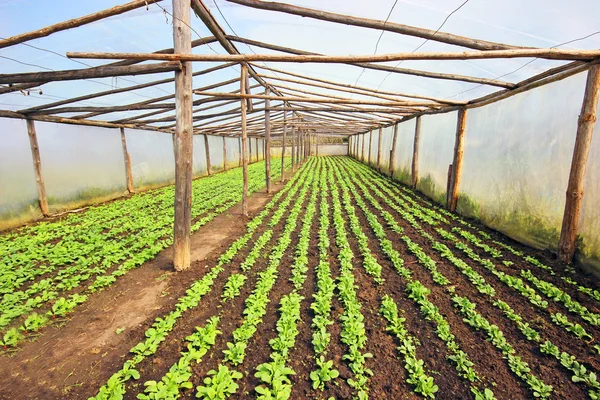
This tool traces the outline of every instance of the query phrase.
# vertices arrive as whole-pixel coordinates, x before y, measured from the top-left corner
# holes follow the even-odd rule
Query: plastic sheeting
[[[600,122],[596,122],[593,140],[587,167],[586,177],[579,229],[579,234],[581,238],[579,250],[578,259],[585,265],[593,267],[596,271],[600,271]],[[600,114],[600,106],[597,114]]]
[[[227,168],[231,168],[239,166],[240,148],[240,139],[233,137],[225,137],[227,154],[226,157]]]
[[[126,176],[124,158],[120,133],[119,129],[113,129],[42,122],[35,121],[42,168],[49,208],[52,213],[118,197],[126,193]]]
[[[412,181],[412,164],[416,118],[414,118],[405,122],[398,124],[398,131],[395,158],[395,169],[393,172],[393,177],[398,180],[406,184],[410,184]]]
[[[131,158],[131,166],[135,189],[144,189],[163,185],[174,182],[175,174],[173,139],[172,135],[168,135],[163,133],[143,130],[135,130],[125,129],[128,150]],[[200,163],[204,157],[203,148],[199,143],[203,142],[203,138],[195,135],[193,144],[194,150],[194,159]],[[196,161],[194,161],[194,174],[198,171]],[[198,153],[199,149],[203,153]]]
[[[389,173],[390,150],[392,146],[393,136],[393,126],[389,127],[383,128],[382,137],[382,142],[381,147],[382,145],[381,162],[381,171],[388,175]]]
[[[467,115],[463,172],[460,189],[459,212],[480,218],[483,222],[523,242],[542,248],[557,248],[565,202],[565,195],[576,133],[578,115],[580,111],[584,91],[586,74],[579,74],[569,78],[507,99],[478,109],[468,110]]]
[[[39,201],[31,152],[25,120],[12,119],[0,119],[0,128],[3,137],[0,141],[0,229],[5,229],[42,216],[39,206]]]
[[[193,176],[196,177],[207,175],[207,168],[205,148],[205,141],[203,135],[193,135],[193,153],[192,157],[193,169]]]
[[[453,152],[455,137],[457,112],[432,115],[425,115],[421,117],[418,165],[418,177],[417,188],[426,195],[436,201],[442,204],[446,203],[447,184],[448,176],[448,168],[453,160]]]
[[[348,144],[319,144],[319,156],[336,155],[348,155]],[[317,147],[313,146],[313,154],[316,154],[316,148]]]

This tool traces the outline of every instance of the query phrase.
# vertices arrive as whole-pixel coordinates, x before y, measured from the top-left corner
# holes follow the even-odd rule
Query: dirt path
[[[188,272],[172,273],[171,257],[173,248],[168,248],[159,253],[156,258],[129,272],[110,287],[100,293],[90,296],[89,300],[73,313],[71,318],[41,331],[40,336],[35,340],[25,344],[10,357],[3,357],[0,367],[0,399],[44,399],[81,398],[81,394],[100,387],[112,373],[120,368],[130,348],[139,342],[145,331],[159,315],[170,309],[193,281],[203,276],[208,265],[213,265],[217,257],[244,231],[246,222],[264,206],[272,196],[262,191],[254,193],[249,199],[250,218],[243,218],[239,204],[215,218],[192,235],[192,266]],[[274,184],[273,194],[282,189],[284,185]]]

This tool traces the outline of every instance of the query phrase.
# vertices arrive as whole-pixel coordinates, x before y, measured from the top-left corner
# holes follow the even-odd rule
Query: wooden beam
[[[126,180],[128,192],[131,194],[135,192],[133,181],[130,155],[127,148],[126,138],[124,128],[121,127],[120,130],[122,145],[125,165],[126,173]]]
[[[266,183],[266,187],[267,193],[271,193],[271,159],[270,155],[271,141],[271,134],[270,107],[270,100],[267,98],[265,106],[268,110],[265,110],[265,153]],[[270,94],[270,90],[267,86],[266,91],[267,96],[271,95]]]
[[[143,64],[137,65],[116,67],[110,66],[104,66],[81,69],[24,73],[8,74],[0,74],[0,84],[28,83],[62,81],[109,77],[126,76],[130,76],[177,71],[181,68],[180,62],[164,62],[162,63]]]
[[[378,144],[377,163],[377,169],[380,173],[381,172],[381,168],[382,148],[382,127],[379,127]]]
[[[77,59],[118,59],[141,60],[180,61],[209,62],[279,62],[302,63],[345,63],[372,62],[383,62],[407,60],[461,60],[484,59],[530,58],[532,57],[557,60],[594,60],[600,58],[600,50],[577,50],[553,48],[541,48],[537,49],[520,49],[465,52],[416,52],[364,55],[344,55],[340,56],[324,55],[289,55],[267,54],[240,54],[230,55],[208,54],[166,54],[144,53],[115,53],[93,52],[68,52],[67,57]]]
[[[574,255],[580,214],[584,190],[586,169],[595,125],[599,98],[600,84],[600,66],[595,65],[590,68],[588,73],[585,92],[581,111],[579,118],[576,138],[566,195],[566,200],[558,249],[559,259],[564,262],[571,263]]]
[[[248,216],[248,170],[247,147],[247,132],[246,111],[247,103],[244,98],[240,99],[241,110],[242,150],[242,160],[243,180],[242,203],[242,213],[246,216]],[[243,64],[241,67],[240,93],[246,93],[246,77],[248,73],[248,66]]]
[[[521,48],[515,46],[469,38],[448,33],[410,26],[387,21],[374,20],[329,12],[291,5],[283,3],[254,0],[226,0],[230,2],[254,8],[265,10],[274,11],[331,22],[347,25],[356,26],[423,38],[434,41],[480,50],[491,50],[510,49]]]
[[[0,41],[0,49],[35,39],[48,36],[54,33],[84,25],[106,18],[124,13],[128,11],[143,7],[148,7],[149,4],[155,3],[162,0],[136,0],[128,3],[107,9],[81,17],[61,22],[44,28],[29,32],[7,38]]]
[[[458,111],[457,120],[457,124],[455,142],[454,153],[450,183],[450,189],[448,195],[448,208],[453,212],[455,211],[457,203],[462,171],[463,156],[464,150],[464,136],[466,124],[466,109],[462,108]]]
[[[398,124],[395,124],[393,130],[393,135],[392,146],[390,151],[389,170],[390,177],[393,177],[396,166],[396,161],[395,163],[397,145],[398,133]]]
[[[420,136],[421,116],[418,116],[416,120],[415,129],[413,148],[412,167],[412,189],[417,187],[419,173],[418,175],[418,164],[419,148]]]
[[[208,136],[207,134],[204,134],[205,154],[206,163],[207,167],[207,175],[212,175],[211,165],[210,152]]]
[[[176,271],[186,270],[190,267],[191,249],[191,217],[193,166],[192,162],[193,150],[192,91],[192,63],[186,61],[180,70],[175,71],[176,120],[175,135],[175,182],[173,262]],[[174,51],[181,54],[191,53],[190,4],[190,0],[173,0],[173,29]]]
[[[286,147],[287,125],[287,113],[288,112],[284,111],[284,119],[283,132],[282,147],[281,168],[281,182],[284,183],[286,178],[285,177],[285,157]]]
[[[27,127],[34,168],[38,193],[40,210],[44,216],[49,216],[48,204],[42,170],[41,160],[40,155],[35,126],[33,120],[27,119]]]
[[[223,171],[226,171],[227,169],[227,152],[226,141],[226,137],[224,136],[222,136],[223,144]]]
[[[369,63],[348,63],[352,65],[362,68],[392,73],[404,74],[408,75],[424,77],[434,79],[461,81],[507,88],[514,87],[514,84],[502,81],[455,74],[450,74],[409,69]],[[268,49],[282,52],[290,54],[309,55],[322,55],[319,53],[309,52],[302,50],[284,47],[233,36],[227,36],[232,40],[240,42],[246,42],[252,45]],[[441,100],[428,97],[412,95],[405,95],[408,97],[420,98],[430,100],[439,101]],[[386,92],[379,91],[381,94]]]

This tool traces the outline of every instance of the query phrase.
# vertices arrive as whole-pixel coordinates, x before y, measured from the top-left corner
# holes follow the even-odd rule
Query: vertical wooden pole
[[[368,155],[368,163],[370,166],[371,162],[372,144],[372,131],[369,131],[369,138]]]
[[[238,166],[242,166],[242,141],[241,137],[238,137],[238,144],[239,154],[238,158],[239,158],[238,162]]]
[[[248,153],[249,151],[248,163],[251,164],[252,162],[252,141],[250,137],[248,140]]]
[[[600,82],[600,66],[594,65],[588,71],[586,87],[581,112],[579,116],[577,133],[566,194],[566,200],[559,243],[558,254],[561,261],[568,263],[572,262],[575,251],[576,237],[584,191],[585,175],[596,118],[599,98]]]
[[[451,211],[455,211],[457,203],[462,169],[462,164],[464,149],[464,136],[466,124],[466,109],[462,108],[458,112],[454,154],[450,184],[450,190],[448,194],[448,207]]]
[[[31,150],[38,193],[40,209],[44,217],[49,215],[48,205],[44,181],[43,178],[40,154],[34,122],[33,120],[28,119],[26,121]]]
[[[175,182],[174,225],[174,251],[173,260],[175,270],[180,271],[189,268],[190,264],[191,205],[192,201],[192,178],[193,174],[192,161],[193,153],[192,149],[193,143],[192,98],[192,62],[183,62],[181,71],[175,71],[176,122],[175,133]],[[173,12],[173,30],[174,52],[178,54],[191,54],[190,0],[173,0],[172,6]]]
[[[127,188],[129,193],[134,193],[134,189],[132,173],[131,166],[131,161],[126,142],[125,132],[123,127],[121,127],[120,130],[122,145],[124,157],[126,173],[126,178]]]
[[[364,164],[365,158],[365,149],[366,133],[362,135],[361,146],[362,146],[361,153],[361,160]]]
[[[377,169],[380,173],[381,172],[381,168],[382,148],[382,127],[379,128],[378,140],[378,144],[377,163]]]
[[[315,134],[314,139],[315,140],[316,154],[317,158],[319,155],[319,138],[317,134]]]
[[[266,187],[267,193],[271,193],[271,159],[270,155],[271,139],[270,109],[270,100],[266,98],[265,103],[265,154],[266,182]],[[268,86],[265,91],[266,96],[270,96],[270,90]]]
[[[292,173],[295,169],[296,163],[297,162],[296,157],[296,145],[295,140],[296,136],[295,133],[296,129],[295,125],[292,125],[291,138],[291,143],[292,169]]]
[[[255,141],[256,157],[256,158],[257,163],[260,159],[259,156],[259,150],[258,137],[255,137]]]
[[[209,176],[212,175],[211,164],[210,155],[210,151],[209,144],[208,135],[205,134],[204,137],[205,149],[205,153],[207,169],[207,173]]]
[[[415,130],[413,150],[412,167],[412,188],[416,188],[418,180],[418,157],[419,149],[420,135],[421,115],[416,118]]]
[[[245,99],[241,98],[240,100],[241,104],[241,119],[242,141],[242,158],[243,180],[242,205],[242,213],[246,216],[248,216],[248,207],[247,203],[248,191],[248,166],[247,149],[252,146],[247,146],[247,122],[246,111],[247,103]],[[246,78],[248,73],[247,68],[247,64],[241,64],[240,94],[246,94]]]
[[[397,141],[398,133],[398,124],[395,124],[394,127],[392,145],[390,152],[389,173],[392,178],[394,173],[394,172],[396,168],[396,164],[395,160],[396,156]]]
[[[226,171],[227,167],[227,152],[226,141],[226,137],[224,136],[222,136],[223,142],[223,171]]]
[[[286,146],[287,124],[287,111],[284,111],[284,119],[283,132],[282,149],[281,164],[282,162],[281,169],[281,183],[285,182],[285,158]]]

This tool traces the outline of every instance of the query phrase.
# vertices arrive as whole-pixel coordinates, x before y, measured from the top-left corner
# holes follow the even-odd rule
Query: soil
[[[129,349],[139,342],[155,318],[168,312],[193,281],[201,278],[222,252],[243,233],[247,219],[241,217],[239,204],[201,228],[192,238],[192,269],[181,273],[171,272],[171,248],[164,250],[155,259],[128,273],[107,289],[93,296],[64,323],[44,330],[37,339],[0,362],[0,399],[84,399],[93,395],[127,359]],[[357,297],[361,304],[368,339],[363,351],[373,355],[365,364],[375,373],[368,381],[369,397],[375,399],[413,399],[418,397],[409,382],[397,338],[385,329],[387,322],[379,313],[382,297],[389,294],[396,303],[409,333],[419,339],[416,354],[439,388],[436,399],[473,399],[470,383],[458,375],[446,344],[437,336],[435,324],[424,319],[418,306],[406,293],[407,280],[401,277],[383,251],[362,210],[355,205],[355,211],[371,252],[382,267],[383,284],[378,284],[365,271],[358,241],[346,222],[348,241],[354,256],[353,264]],[[497,292],[493,298],[480,293],[454,265],[442,257],[429,241],[375,194],[371,192],[383,209],[394,216],[406,235],[434,261],[438,270],[450,280],[455,292],[477,304],[477,311],[500,328],[519,356],[529,364],[532,373],[554,388],[552,399],[579,399],[587,397],[585,385],[572,382],[570,373],[553,358],[541,353],[537,344],[527,340],[511,321],[493,305],[494,298],[505,301],[546,339],[575,356],[593,371],[600,371],[600,360],[591,343],[578,339],[551,321],[551,313],[563,313],[573,322],[581,324],[594,338],[600,338],[600,328],[591,325],[549,298],[546,309],[536,307],[438,234],[433,227],[418,221],[423,230],[448,247],[454,255],[479,273]],[[224,304],[220,297],[229,275],[240,271],[239,266],[251,250],[254,242],[268,228],[262,224],[249,242],[219,276],[199,307],[186,311],[153,356],[147,357],[136,367],[142,378],[126,383],[126,399],[135,399],[146,380],[159,380],[179,358],[187,337],[213,315],[220,315],[219,329],[222,333],[200,363],[192,365],[192,382],[195,388],[223,359],[223,351],[243,319],[244,303],[268,263],[268,255],[282,233],[289,214],[290,205],[279,223],[272,228],[273,236],[252,268],[246,273],[247,279],[238,296]],[[429,299],[448,322],[456,342],[468,355],[481,379],[476,386],[492,388],[497,399],[533,399],[531,390],[510,370],[506,357],[488,341],[485,333],[471,328],[453,304],[448,287],[438,285],[409,249],[402,236],[387,227],[378,211],[367,201],[367,208],[383,225],[387,237],[418,281],[430,289]],[[354,377],[343,356],[349,348],[340,341],[341,317],[344,311],[336,288],[332,301],[331,319],[336,322],[327,328],[332,338],[326,355],[340,372],[340,378],[326,385],[324,392],[313,390],[309,375],[316,367],[312,342],[312,296],[317,289],[315,268],[318,262],[319,195],[310,234],[307,278],[299,292],[304,297],[295,345],[286,364],[295,370],[291,399],[351,399],[354,392],[345,380]],[[278,278],[270,294],[266,314],[247,346],[245,361],[234,369],[243,373],[237,394],[231,398],[255,398],[254,388],[261,383],[254,376],[257,366],[268,361],[271,353],[269,341],[276,336],[279,301],[293,290],[293,284],[289,281],[309,191],[297,221],[296,230],[278,268]],[[491,259],[499,270],[517,277],[522,269],[531,269],[539,277],[563,289],[592,312],[600,313],[600,304],[561,279],[568,270],[549,253],[528,248],[473,221],[473,230],[453,220],[436,225],[450,231],[454,226],[473,232],[481,230],[552,267],[558,274],[553,275],[530,265],[524,259],[502,250],[502,258],[494,260],[483,250],[465,241],[480,257]],[[330,214],[328,261],[333,279],[340,275],[339,249],[336,245],[332,201],[329,196]],[[271,197],[260,191],[250,198],[250,214],[256,214]],[[579,272],[572,276],[583,285],[597,289],[599,284],[591,277]],[[181,398],[193,398],[196,390],[185,390]],[[366,189],[357,188],[350,196],[363,195]],[[414,194],[413,199],[425,206],[424,199]],[[506,268],[502,260],[512,261],[514,265]],[[340,162],[341,174],[350,174]],[[341,208],[347,222],[346,209]],[[275,185],[275,192],[283,186]]]

